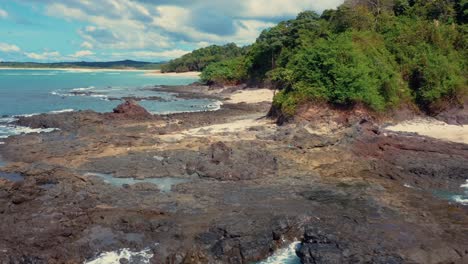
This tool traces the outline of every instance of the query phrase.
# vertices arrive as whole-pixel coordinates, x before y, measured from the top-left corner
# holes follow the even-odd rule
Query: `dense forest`
[[[66,62],[46,63],[24,62],[0,62],[0,67],[19,68],[80,68],[113,69],[139,69],[143,70],[160,69],[161,63],[155,63],[138,61],[126,60],[121,61],[97,62],[84,62],[86,61],[78,62]]]
[[[230,59],[241,57],[246,54],[246,48],[242,48],[233,43],[222,46],[214,45],[196,50],[177,59],[172,60],[161,67],[161,72],[180,72],[197,71],[201,71],[205,69],[207,65],[218,62]]]
[[[295,113],[297,106],[305,102],[319,101],[341,106],[351,106],[359,103],[375,111],[384,111],[405,104],[411,104],[428,113],[440,111],[449,105],[461,104],[467,95],[468,31],[468,0],[349,0],[335,10],[326,10],[320,15],[311,11],[300,13],[296,19],[281,22],[276,26],[263,31],[254,44],[243,48],[243,53],[234,45],[224,46],[233,50],[221,61],[219,55],[199,56],[205,52],[195,51],[181,59],[195,58],[199,61],[204,61],[203,67],[193,67],[189,70],[203,70],[202,79],[208,83],[232,84],[247,83],[267,86],[281,90],[275,97],[274,104],[285,113],[291,115]]]

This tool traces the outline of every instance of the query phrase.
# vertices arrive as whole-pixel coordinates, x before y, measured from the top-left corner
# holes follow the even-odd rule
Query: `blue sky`
[[[318,12],[338,6],[343,0],[189,0],[18,0],[0,0],[0,61],[31,61],[44,62],[67,61],[100,61],[130,59],[149,61],[162,61],[178,57],[194,49],[214,44],[222,44],[233,42],[242,45],[251,44],[261,31],[284,19],[295,17],[298,12],[305,10],[314,10]]]

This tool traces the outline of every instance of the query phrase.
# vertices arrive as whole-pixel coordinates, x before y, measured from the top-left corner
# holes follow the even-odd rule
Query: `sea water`
[[[455,193],[456,192],[440,191],[434,191],[434,194],[439,197],[448,201],[458,203],[463,205],[468,206],[468,178],[463,185],[460,186],[460,191]]]
[[[45,113],[56,113],[83,110],[93,110],[99,112],[109,112],[119,104],[124,97],[136,97],[141,99],[140,104],[152,113],[169,113],[214,110],[219,109],[219,103],[213,100],[205,99],[180,99],[171,93],[150,91],[150,88],[161,85],[186,85],[194,82],[199,79],[194,77],[155,75],[148,74],[144,71],[122,71],[76,70],[59,70],[49,69],[45,70],[33,69],[0,69],[0,138],[4,138],[9,135],[22,133],[43,132],[42,130],[30,130],[26,128],[20,128],[10,125],[15,116]],[[158,97],[164,100],[148,100],[152,97]]]
[[[300,242],[297,241],[292,243],[288,246],[284,248],[278,250],[271,256],[265,260],[256,263],[259,264],[300,264],[301,262],[299,257],[297,256],[296,251],[299,246],[300,246]]]
[[[127,248],[118,250],[100,253],[99,256],[91,260],[85,262],[85,264],[108,264],[119,263],[121,259],[126,259],[130,264],[143,263],[150,263],[151,258],[154,256],[151,249],[148,248],[141,251],[132,251]],[[295,252],[297,248],[300,244],[300,242],[294,242],[287,247],[278,250],[271,256],[265,260],[257,263],[258,264],[300,264],[301,262],[297,256]]]

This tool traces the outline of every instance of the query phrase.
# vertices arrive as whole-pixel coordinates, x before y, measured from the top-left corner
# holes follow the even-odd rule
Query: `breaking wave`
[[[296,249],[300,246],[300,242],[297,241],[292,243],[287,247],[282,249],[277,250],[274,254],[265,260],[263,261],[258,262],[257,264],[299,264],[301,263],[299,258],[296,254]]]
[[[125,259],[130,263],[150,263],[150,259],[154,256],[151,249],[148,248],[141,251],[131,251],[128,247],[120,250],[101,253],[98,257],[92,260],[84,262],[86,264],[108,264],[121,263],[120,260]]]

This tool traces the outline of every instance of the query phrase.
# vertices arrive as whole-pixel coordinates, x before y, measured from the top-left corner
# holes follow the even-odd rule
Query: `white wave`
[[[48,113],[55,114],[64,113],[76,111],[73,109],[62,109],[64,110],[59,110],[51,111]]]
[[[13,117],[2,117],[4,118],[0,118],[0,123],[11,123],[17,120],[17,118]]]
[[[451,198],[456,202],[464,205],[468,205],[468,198],[464,197],[460,195],[456,195]]]
[[[108,100],[108,96],[107,95],[91,93],[80,93],[74,94],[76,93],[69,93],[72,92],[86,91],[85,89],[89,90],[94,89],[94,87],[90,87],[88,88],[76,88],[72,90],[66,92],[61,90],[58,90],[50,92],[51,95],[54,95],[64,97],[72,97],[77,96],[90,97],[99,98],[102,100]],[[98,91],[92,91],[95,92],[100,92]]]
[[[108,96],[107,95],[97,94],[91,94],[87,96],[98,98],[107,98]]]
[[[160,115],[176,114],[183,113],[188,113],[207,112],[211,112],[220,110],[223,103],[220,101],[215,101],[217,102],[203,106],[204,108],[195,110],[184,110],[176,111],[178,110],[173,111],[155,112],[150,112],[151,114]]]
[[[151,249],[145,249],[141,251],[137,252],[132,251],[127,248],[115,251],[105,252],[99,255],[96,259],[89,261],[83,262],[86,264],[109,264],[120,263],[121,258],[127,259],[131,263],[150,263],[150,259],[154,256]]]
[[[15,115],[15,117],[30,117],[42,114],[40,113],[30,113],[32,114],[27,114]]]
[[[265,260],[263,261],[258,262],[258,264],[299,264],[301,260],[297,257],[296,253],[296,249],[300,246],[300,242],[297,241],[292,243],[287,247],[282,249],[277,250],[274,254]]]
[[[88,86],[90,87],[80,88],[75,88],[70,91],[74,91],[77,92],[81,91],[85,91],[90,90],[96,88],[93,86]]]
[[[30,74],[25,74],[23,75],[38,76],[54,76],[58,74],[54,73],[32,73]]]
[[[468,180],[466,180],[466,183],[461,185],[460,187],[463,188],[467,188],[468,189]],[[467,191],[468,191],[468,190],[467,190]]]
[[[24,134],[36,133],[40,133],[45,132],[45,133],[52,132],[60,129],[57,128],[37,129],[22,126],[4,125],[0,125],[0,138],[6,138],[10,136]]]

